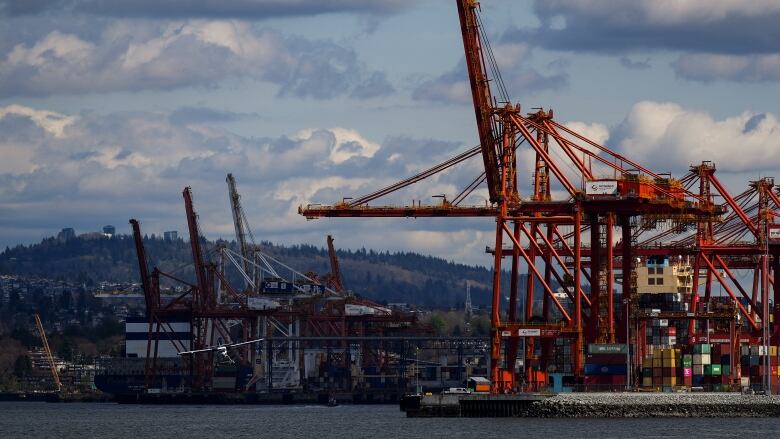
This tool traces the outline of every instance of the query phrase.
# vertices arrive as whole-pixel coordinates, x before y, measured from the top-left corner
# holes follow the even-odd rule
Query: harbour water
[[[780,437],[780,419],[735,418],[731,419],[583,419],[441,418],[409,419],[395,406],[344,405],[335,407],[315,406],[153,406],[81,403],[63,404],[25,402],[21,403],[0,403],[0,438],[140,438],[145,437],[168,438],[182,437],[279,438],[369,438],[373,439],[422,437],[429,438],[523,437],[564,438],[584,437],[586,433],[599,438],[685,438]]]

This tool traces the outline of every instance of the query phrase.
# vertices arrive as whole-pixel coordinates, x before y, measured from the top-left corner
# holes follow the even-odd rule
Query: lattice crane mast
[[[62,389],[62,385],[60,379],[48,341],[47,337],[40,318],[39,314],[35,312],[35,316],[36,326],[40,337],[42,342],[48,365],[49,365],[55,387],[59,393]]]

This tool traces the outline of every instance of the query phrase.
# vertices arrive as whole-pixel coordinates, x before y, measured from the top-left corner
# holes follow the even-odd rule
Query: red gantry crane
[[[411,177],[362,197],[328,206],[319,204],[300,207],[299,213],[308,218],[335,217],[492,217],[495,221],[495,239],[493,249],[493,286],[491,302],[491,379],[493,392],[516,391],[519,387],[516,380],[515,361],[521,336],[526,340],[525,375],[534,382],[534,347],[536,341],[567,337],[573,341],[573,365],[575,376],[583,377],[584,342],[629,342],[621,329],[628,324],[628,306],[618,316],[613,313],[614,300],[615,258],[622,273],[622,297],[626,305],[632,301],[631,274],[636,251],[633,232],[639,219],[693,224],[716,220],[725,210],[710,200],[683,187],[680,181],[653,171],[593,141],[556,121],[552,110],[539,110],[523,115],[519,105],[510,103],[479,17],[479,3],[472,0],[457,0],[457,4],[480,145]],[[477,155],[482,155],[484,171],[449,201],[445,196],[440,205],[370,206],[371,202],[435,175]],[[518,151],[529,147],[535,159],[531,196],[521,197],[518,184],[527,177],[518,175]],[[502,315],[502,272],[504,257],[511,257],[508,312]],[[488,185],[489,204],[470,206],[460,205],[484,182]],[[526,305],[522,319],[518,313],[520,262],[527,268]],[[553,278],[562,286],[573,306],[569,309],[562,304],[553,288]],[[532,322],[533,305],[539,298],[543,303],[543,317]],[[505,103],[497,105],[491,92],[491,83],[496,84]],[[590,246],[586,257],[582,237],[589,230]],[[620,246],[613,246],[615,227],[621,230]],[[582,286],[590,283],[589,294]]]

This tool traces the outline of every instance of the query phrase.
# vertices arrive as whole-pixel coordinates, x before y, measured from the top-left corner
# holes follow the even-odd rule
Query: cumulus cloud
[[[414,3],[410,0],[232,0],[228,2],[217,2],[209,0],[138,0],[131,1],[95,0],[0,0],[0,15],[15,16],[52,12],[56,13],[63,10],[88,14],[115,17],[186,18],[194,17],[201,18],[227,18],[258,19],[275,17],[304,16],[332,13],[356,13],[378,15],[395,13]]]
[[[387,249],[433,252],[448,258],[460,256],[464,245],[479,249],[485,245],[478,232],[483,226],[490,230],[490,221],[390,221],[382,224],[382,239],[371,241],[376,232],[377,222],[348,220],[308,222],[297,214],[297,207],[313,202],[332,203],[346,196],[360,196],[398,180],[466,149],[464,145],[436,140],[395,137],[378,142],[351,128],[306,129],[279,138],[247,138],[215,126],[204,118],[185,118],[188,123],[179,123],[173,115],[177,113],[128,112],[101,114],[91,112],[69,115],[18,105],[0,107],[0,151],[3,157],[0,168],[0,243],[12,243],[48,236],[63,227],[74,227],[82,233],[105,224],[116,224],[120,231],[128,218],[139,217],[147,233],[158,233],[164,230],[185,230],[180,190],[192,185],[202,228],[209,237],[233,237],[224,175],[230,172],[236,176],[250,222],[257,238],[286,243],[319,243],[327,232],[337,234],[341,246],[356,248],[363,246]],[[436,202],[431,196],[444,192],[451,197],[481,172],[481,163],[477,158],[382,202],[411,205],[411,199]],[[463,261],[486,263],[479,251]],[[469,242],[451,240],[448,248],[442,244],[450,233]],[[415,239],[409,240],[409,228],[419,231]],[[486,196],[477,192],[475,202],[483,203]]]
[[[700,163],[704,160],[714,161],[721,172],[756,172],[780,169],[780,158],[776,153],[780,148],[780,122],[775,114],[746,112],[722,119],[717,119],[705,112],[687,109],[675,103],[645,101],[635,104],[613,134],[612,142],[620,152],[658,171],[686,172],[689,165]]]
[[[56,137],[62,137],[64,129],[75,121],[76,118],[67,116],[50,111],[42,110],[35,110],[31,108],[19,105],[11,105],[6,107],[0,108],[0,120],[9,115],[13,115],[28,118],[38,126],[48,133]]]
[[[566,86],[568,82],[568,75],[558,69],[560,62],[547,66],[554,71],[544,74],[529,65],[532,49],[527,43],[509,42],[494,45],[493,49],[497,63],[505,84],[511,97],[519,93],[530,94],[549,89],[559,89]],[[423,81],[414,90],[412,96],[415,100],[462,104],[472,103],[472,99],[465,59],[461,59],[455,68],[436,77]],[[496,93],[495,84],[492,91]]]
[[[678,76],[685,79],[706,82],[720,80],[743,82],[759,82],[780,81],[780,54],[758,55],[745,55],[699,54],[686,54],[681,56],[673,64],[673,68]]]
[[[233,78],[248,78],[278,85],[278,95],[324,99],[351,94],[356,97],[371,97],[392,93],[392,87],[381,73],[368,70],[360,61],[355,51],[328,41],[318,41],[284,35],[272,30],[257,30],[245,21],[187,21],[162,24],[133,25],[127,22],[117,22],[110,26],[94,41],[55,30],[31,44],[16,44],[0,62],[0,96],[43,96],[56,94],[167,89],[190,86],[217,87],[222,80]]]
[[[675,49],[708,52],[734,53],[757,52],[774,52],[780,50],[780,30],[775,24],[780,16],[780,3],[770,0],[761,0],[746,2],[735,0],[688,0],[684,1],[664,0],[534,0],[534,11],[542,22],[542,27],[524,34],[533,37],[533,43],[546,47],[570,50],[612,51],[639,48]]]
[[[537,28],[514,28],[505,33],[504,40],[526,42],[546,49],[616,55],[622,66],[631,69],[649,68],[649,59],[642,61],[631,60],[628,55],[641,54],[646,55],[648,51],[680,51],[684,54],[673,66],[680,77],[693,80],[775,81],[778,77],[775,58],[780,54],[780,28],[776,24],[780,18],[780,3],[772,0],[742,1],[732,0],[534,0],[533,9],[541,23]],[[708,66],[714,66],[713,70],[705,71]]]
[[[598,144],[602,145],[606,144],[610,134],[607,126],[600,123],[589,123],[578,121],[570,121],[563,124],[568,128],[574,131]],[[590,148],[588,144],[583,146]]]

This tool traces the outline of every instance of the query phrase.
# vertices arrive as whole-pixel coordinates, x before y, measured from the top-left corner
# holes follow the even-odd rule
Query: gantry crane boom
[[[331,235],[327,235],[328,252],[330,261],[331,271],[331,280],[333,289],[341,294],[344,290],[338,259],[336,254],[335,249],[333,244],[334,240]]]
[[[242,209],[240,201],[240,196],[237,190],[235,179],[232,174],[228,173],[226,180],[228,185],[231,208],[234,223],[236,238],[240,252],[243,257],[242,263],[244,271],[247,275],[250,271],[251,251],[249,243],[247,241],[246,230],[246,226],[243,221]],[[244,282],[246,288],[250,287],[249,281],[245,277]]]
[[[147,264],[147,258],[139,221],[135,219],[130,219],[129,221],[132,227],[133,235],[141,278],[142,287],[146,304],[145,308],[148,316],[150,311],[158,306],[156,296],[153,291],[152,283]]]
[[[464,47],[466,64],[471,88],[475,114],[490,200],[495,203],[501,197],[501,186],[500,175],[498,171],[498,148],[494,127],[493,99],[491,95],[488,76],[484,60],[483,47],[479,32],[479,25],[476,13],[479,3],[475,0],[457,0],[458,11]]]
[[[195,301],[196,308],[205,305],[204,301],[210,291],[209,284],[207,279],[206,270],[201,247],[197,215],[194,211],[191,188],[187,186],[183,192],[190,240],[198,291]]]
[[[62,390],[62,386],[52,353],[49,346],[48,340],[45,333],[40,317],[37,312],[35,315],[36,326],[40,336],[43,346],[47,361],[51,371],[53,381],[58,392]]]

